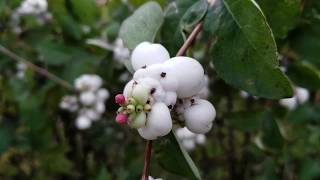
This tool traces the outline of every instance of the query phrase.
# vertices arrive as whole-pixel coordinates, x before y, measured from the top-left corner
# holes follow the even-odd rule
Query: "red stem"
[[[149,169],[151,156],[152,146],[152,140],[148,140],[146,143],[145,153],[144,164],[143,174],[142,175],[141,180],[148,180],[149,178],[148,179],[149,175]]]

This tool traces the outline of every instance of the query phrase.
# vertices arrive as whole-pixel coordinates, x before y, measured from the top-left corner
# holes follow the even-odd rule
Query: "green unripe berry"
[[[151,109],[151,105],[149,104],[145,104],[144,107],[144,111],[149,112]]]
[[[129,99],[128,97],[128,104],[136,105],[134,104],[136,104],[136,100],[134,98],[130,97]]]
[[[141,112],[137,114],[135,118],[131,121],[130,121],[129,125],[133,128],[140,128],[145,126],[146,122],[146,113],[142,112]]]
[[[127,109],[127,112],[130,113],[135,112],[135,106],[131,104],[129,104],[126,109]]]
[[[118,112],[123,112],[124,111],[124,107],[119,107],[121,108],[118,108],[117,112],[120,113]]]
[[[137,105],[136,108],[136,112],[138,112],[138,113],[143,111],[144,109],[145,108],[141,105]]]

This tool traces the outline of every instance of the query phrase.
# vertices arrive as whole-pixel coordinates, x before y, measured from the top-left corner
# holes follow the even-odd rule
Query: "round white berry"
[[[129,81],[125,86],[123,91],[123,95],[127,98],[132,96],[132,92],[133,88],[135,85],[135,81],[133,80]]]
[[[301,103],[302,104],[309,100],[309,97],[310,95],[308,90],[304,88],[298,87],[296,87],[295,92],[296,94],[295,95],[297,98],[298,103]]]
[[[98,101],[95,105],[94,107],[95,111],[101,114],[105,112],[105,106],[104,102],[102,102]]]
[[[100,88],[97,92],[97,96],[98,100],[102,100],[103,101],[109,98],[110,94],[108,90],[103,88],[101,90]]]
[[[88,117],[81,115],[76,119],[76,126],[77,128],[83,130],[81,129],[86,129],[90,127],[91,125],[91,121]]]
[[[295,109],[298,104],[297,99],[295,96],[291,98],[286,98],[282,99],[279,101],[280,105],[281,105],[289,109],[290,110],[291,110]]]
[[[152,108],[147,118],[146,126],[138,130],[139,134],[144,138],[150,140],[152,140],[160,136],[164,136],[168,134],[171,131],[172,127],[172,121],[169,109],[168,108],[165,104],[160,102],[156,102],[152,107]]]
[[[84,114],[86,115],[84,116],[86,116],[91,120],[95,121],[100,119],[101,115],[101,114],[96,111],[92,109],[87,109]]]
[[[175,69],[168,65],[167,65],[165,66],[164,66],[163,70],[160,75],[160,80],[159,78],[160,83],[162,86],[164,90],[169,91],[175,91],[177,90],[179,86],[179,82],[177,78],[177,73],[179,73],[180,72],[176,72]]]
[[[170,58],[170,56],[168,52],[162,45],[158,44],[153,44],[149,42],[142,42],[133,50],[131,58],[131,62],[134,69],[135,70],[137,70],[142,67],[147,66],[154,64],[158,64],[162,63]]]
[[[96,100],[96,97],[94,93],[90,91],[86,92],[84,92],[80,94],[80,102],[84,105],[88,106],[94,104]]]
[[[176,92],[169,91],[171,92],[167,92],[163,102],[168,106],[170,106],[171,104],[172,107],[176,104],[177,96]]]
[[[195,139],[197,144],[203,145],[204,143],[205,145],[206,140],[206,136],[202,134],[198,134],[196,135],[196,139]]]
[[[204,71],[200,63],[194,59],[193,58],[185,57],[175,57],[170,59],[170,60],[165,62],[165,64],[171,66],[175,71],[177,75],[177,79],[179,84],[177,91],[177,94],[179,98],[183,98],[190,97],[197,94],[201,89],[202,87],[202,83],[204,76]]]
[[[141,84],[149,89],[150,96],[151,95],[154,99],[156,101],[163,101],[166,95],[166,94],[160,83],[156,80],[148,77],[147,78],[143,78],[138,81]]]
[[[182,145],[186,148],[185,149],[189,151],[194,149],[195,147],[195,143],[194,139],[185,139],[182,141]]]
[[[187,128],[194,133],[201,134],[207,133],[210,129],[211,129],[213,120],[214,120],[216,115],[216,111],[213,105],[208,101],[200,99],[196,100],[195,104],[185,109],[184,116]]]

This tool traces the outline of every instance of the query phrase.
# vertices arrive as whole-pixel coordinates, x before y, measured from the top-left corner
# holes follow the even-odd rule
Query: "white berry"
[[[202,134],[206,133],[211,129],[213,120],[214,120],[216,115],[216,111],[213,105],[208,101],[200,99],[199,99],[197,100],[196,100],[195,104],[186,109],[185,108],[184,117],[187,128],[191,131],[198,134]]]
[[[162,63],[170,58],[170,56],[168,52],[162,45],[158,44],[153,44],[149,42],[142,42],[133,50],[131,58],[131,62],[133,67],[135,71],[141,68],[141,67],[148,66],[154,64],[158,64]]]
[[[177,90],[177,94],[179,98],[183,98],[190,97],[197,94],[202,88],[203,87],[201,87],[204,76],[204,71],[200,63],[194,59],[193,58],[185,57],[174,57],[164,63],[165,64],[171,66],[177,73],[177,79],[179,83],[179,86]]]

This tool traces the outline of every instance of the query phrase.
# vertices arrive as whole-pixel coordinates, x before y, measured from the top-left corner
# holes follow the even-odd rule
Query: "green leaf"
[[[65,35],[75,40],[80,40],[82,36],[82,31],[80,26],[75,20],[68,12],[67,8],[65,6],[65,1],[63,0],[48,0],[48,2],[49,8],[53,15],[56,20],[61,27],[64,34]]]
[[[291,35],[290,40],[290,46],[294,51],[298,57],[299,59],[308,61],[309,62],[320,67],[320,56],[319,52],[320,46],[320,21],[319,17],[320,13],[320,2],[318,1],[313,1],[314,4],[309,3],[312,5],[311,7],[306,9],[305,11],[312,14],[306,16],[303,22],[298,29],[294,31]],[[314,8],[318,6],[318,11]],[[318,5],[317,5],[314,3],[318,3]]]
[[[186,177],[193,179],[201,179],[200,174],[197,168],[192,160],[186,151],[182,146],[178,140],[173,132],[170,133],[170,134],[154,142],[156,157],[159,163],[162,167],[170,172]]]
[[[81,22],[88,25],[92,25],[96,21],[98,14],[98,9],[96,5],[95,1],[89,0],[71,0],[70,2],[72,6],[72,11],[75,15]]]
[[[310,90],[316,90],[320,88],[320,71],[315,67],[311,64],[305,61],[302,62],[298,61],[300,62],[295,62],[289,65],[287,72],[287,74],[294,83],[299,86],[306,88]]]
[[[136,10],[133,15],[132,15],[125,20],[122,24],[120,30],[120,36],[128,48],[131,49],[135,48],[135,46],[144,41],[146,41],[153,42],[157,33],[163,22],[163,13],[161,7],[155,2],[148,2]]]
[[[259,110],[257,111],[248,111],[233,113],[227,116],[226,118],[226,122],[236,128],[240,129],[241,131],[252,132],[259,130],[261,122],[261,118],[264,114],[266,112]]]
[[[284,139],[281,134],[280,131],[279,127],[276,121],[273,117],[272,113],[267,111],[264,116],[261,123],[261,130],[262,136],[261,134],[261,139],[265,147],[269,148],[270,149],[280,149],[282,148],[284,143]]]
[[[227,82],[227,83],[242,89],[253,95],[267,98],[276,99],[293,96],[293,90],[287,77],[283,74],[279,68],[276,54],[277,50],[275,42],[271,31],[259,7],[251,0],[223,0],[220,4],[216,3],[212,10],[218,12],[209,14],[215,16],[208,19],[207,25],[214,26],[205,28],[212,30],[217,36],[217,40],[212,49],[212,57],[215,68],[219,76]]]
[[[166,10],[164,22],[161,31],[161,37],[163,45],[164,45],[169,52],[171,56],[174,56],[182,45],[184,43],[185,37],[182,31],[181,26],[181,19],[184,15],[185,12],[194,4],[194,0],[177,0],[169,5]]]
[[[301,13],[300,10],[300,6],[301,0],[256,0],[258,4],[259,4],[267,19],[269,23],[276,38],[280,38],[282,39],[286,37],[288,32],[294,28],[297,24]]]
[[[202,20],[206,13],[208,8],[208,1],[206,0],[202,0],[198,1],[189,8],[182,17],[180,23],[181,29],[188,31],[192,31],[193,27],[197,25],[198,22]]]

